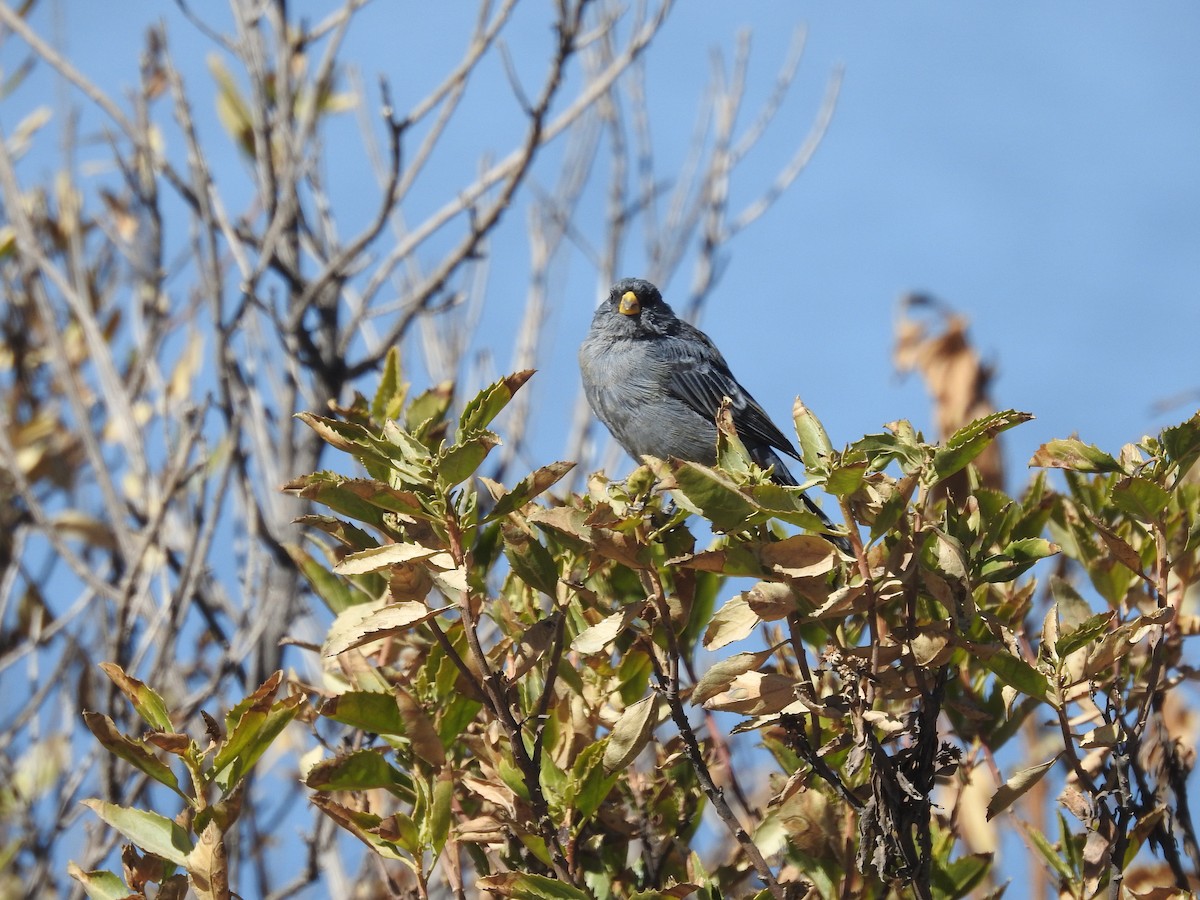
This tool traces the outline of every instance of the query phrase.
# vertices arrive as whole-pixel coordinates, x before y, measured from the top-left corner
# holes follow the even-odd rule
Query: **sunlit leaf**
[[[1073,438],[1052,440],[1042,445],[1035,453],[1029,463],[1030,467],[1061,468],[1079,472],[1122,472],[1120,464],[1114,458],[1095,447]]]
[[[658,697],[650,694],[625,709],[613,727],[604,753],[603,762],[605,770],[610,773],[625,769],[639,755],[649,741],[656,723],[655,715]]]
[[[499,497],[495,506],[486,517],[485,522],[497,519],[517,510],[544,492],[574,468],[576,463],[561,461],[541,467],[523,479],[509,491]]]
[[[194,848],[186,831],[178,823],[154,812],[123,807],[97,799],[89,799],[81,802],[96,813],[102,821],[118,831],[141,849],[181,866],[186,866],[187,856]]]
[[[97,713],[86,711],[82,715],[88,728],[109,752],[128,762],[140,771],[183,796],[174,772],[141,742],[127,737],[119,731],[111,718]]]
[[[155,691],[139,680],[126,674],[122,668],[113,663],[102,662],[98,665],[130,701],[140,716],[153,728],[160,731],[174,731],[165,702]]]
[[[487,427],[499,412],[503,410],[511,400],[516,391],[520,389],[533,374],[535,370],[524,370],[504,377],[482,391],[465,406],[459,420],[459,434],[463,435],[472,433]]]
[[[943,481],[963,468],[971,462],[991,444],[997,434],[1033,419],[1033,414],[1012,410],[1006,410],[980,418],[959,429],[946,441],[944,446],[935,451],[932,462],[932,467],[938,481]]]
[[[1046,762],[1020,770],[1012,776],[1002,785],[998,788],[987,807],[987,820],[990,821],[1038,783],[1057,761],[1060,756],[1056,756]]]

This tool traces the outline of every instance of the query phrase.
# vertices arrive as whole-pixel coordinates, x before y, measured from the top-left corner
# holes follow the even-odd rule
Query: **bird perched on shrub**
[[[712,466],[716,461],[717,429],[715,420],[723,399],[729,397],[734,429],[754,461],[762,468],[773,468],[773,481],[789,487],[799,484],[780,458],[780,452],[799,460],[799,452],[731,373],[728,365],[709,337],[697,328],[677,317],[653,284],[641,279],[624,279],[613,285],[606,300],[597,308],[590,329],[578,352],[585,394],[592,410],[635,461],[646,455],[662,458],[673,457]],[[833,524],[807,496],[805,502],[827,527]],[[842,550],[850,548],[844,537],[829,538]]]

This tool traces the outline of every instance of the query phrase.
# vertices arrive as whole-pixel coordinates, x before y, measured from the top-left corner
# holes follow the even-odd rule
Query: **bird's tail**
[[[777,454],[768,448],[757,453],[751,451],[751,455],[759,466],[764,468],[773,467],[773,480],[778,484],[785,486],[799,486],[798,482]],[[816,503],[806,494],[801,494],[802,498],[808,510],[818,517],[824,526],[831,530],[835,530],[836,526]],[[842,552],[848,555],[854,554],[851,545],[847,538],[834,534],[827,534],[822,535]]]

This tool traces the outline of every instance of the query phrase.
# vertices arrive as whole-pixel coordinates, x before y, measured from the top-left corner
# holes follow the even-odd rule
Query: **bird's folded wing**
[[[669,385],[670,391],[698,413],[711,420],[715,417],[723,398],[727,396],[732,400],[731,410],[735,428],[743,441],[749,445],[758,444],[773,447],[795,458],[800,458],[794,446],[747,391],[740,385],[715,347],[701,335],[702,342],[674,340],[669,342],[669,350],[673,360]]]

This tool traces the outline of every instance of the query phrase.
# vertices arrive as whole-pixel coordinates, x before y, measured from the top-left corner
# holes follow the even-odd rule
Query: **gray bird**
[[[708,336],[692,325],[678,318],[653,284],[641,279],[622,279],[613,286],[607,299],[597,308],[588,335],[580,346],[579,360],[585,394],[592,410],[635,461],[647,454],[659,458],[673,457],[708,465],[715,465],[717,436],[715,418],[724,397],[730,398],[734,427],[752,458],[762,468],[773,467],[773,481],[790,487],[799,484],[780,458],[778,450],[798,460],[801,455],[730,371],[728,364]],[[828,528],[834,525],[807,496],[804,501]],[[850,548],[844,538],[829,537],[842,550]]]

